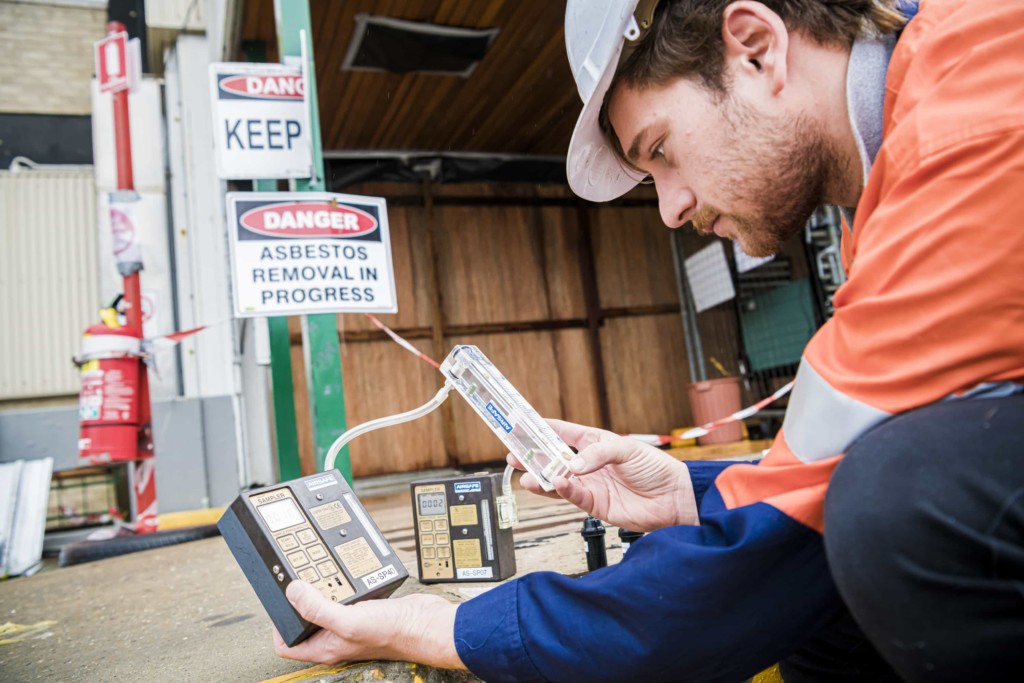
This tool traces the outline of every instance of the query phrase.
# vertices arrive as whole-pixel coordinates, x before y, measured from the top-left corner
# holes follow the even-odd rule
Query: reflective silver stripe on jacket
[[[856,437],[892,415],[852,398],[835,389],[807,362],[806,358],[802,358],[782,428],[786,441],[794,455],[803,462],[808,463],[843,454]]]

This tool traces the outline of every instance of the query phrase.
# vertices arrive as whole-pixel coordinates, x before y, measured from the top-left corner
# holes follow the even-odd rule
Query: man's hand
[[[303,618],[322,627],[320,631],[294,647],[288,647],[275,628],[274,633],[275,654],[284,658],[326,664],[374,659],[403,660],[413,661],[441,668],[466,669],[454,646],[454,626],[456,606],[440,597],[431,595],[412,595],[392,600],[370,600],[350,605],[340,605],[331,601],[314,587],[304,581],[292,581],[286,591],[287,598]]]
[[[604,430],[552,419],[547,421],[565,442],[579,451],[570,466],[573,478],[557,477],[552,480],[557,494],[586,512],[610,524],[637,531],[648,531],[667,526],[698,523],[696,503],[688,470],[685,465],[658,449]],[[534,476],[527,472],[521,477],[521,485],[532,492],[544,493]],[[519,470],[524,467],[510,454],[507,461]]]

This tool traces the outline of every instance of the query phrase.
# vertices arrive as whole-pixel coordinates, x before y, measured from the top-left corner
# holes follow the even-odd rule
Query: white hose
[[[502,481],[502,494],[505,496],[513,496],[512,489],[512,477],[515,470],[512,465],[508,465],[505,470]]]
[[[371,431],[385,427],[399,424],[413,420],[428,414],[440,406],[446,399],[453,386],[447,382],[430,401],[412,410],[402,413],[373,420],[357,426],[344,432],[334,441],[327,454],[325,460],[324,471],[329,471],[334,469],[336,457],[342,448],[350,441],[356,437]]]

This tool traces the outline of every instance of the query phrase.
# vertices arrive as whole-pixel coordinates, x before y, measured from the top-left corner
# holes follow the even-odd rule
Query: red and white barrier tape
[[[718,420],[713,421],[701,426],[690,429],[676,436],[669,436],[650,434],[631,434],[625,435],[647,444],[657,446],[665,446],[673,441],[690,439],[705,436],[713,430],[723,426],[752,416],[768,405],[789,393],[795,383],[791,381],[769,396],[752,405],[731,414]]]
[[[752,416],[768,405],[786,395],[792,388],[794,382],[790,382],[776,391],[772,395],[761,400],[754,404],[720,419],[688,430],[677,436],[670,436],[651,434],[631,434],[625,435],[654,446],[665,446],[673,441],[689,439],[705,436],[713,430],[723,426]],[[438,363],[418,350],[409,342],[401,337],[371,314],[366,314],[374,324],[405,349],[437,368],[441,367]]]
[[[631,438],[658,447],[667,445],[674,441],[690,439],[701,437],[720,427],[751,417],[765,407],[787,394],[792,389],[794,382],[789,382],[769,396],[754,404],[722,418],[688,430],[676,436],[671,436],[652,434],[626,434]],[[210,327],[226,322],[226,320],[150,339],[143,342],[155,351],[173,347],[184,339]],[[411,343],[397,334],[372,314],[367,313],[366,315],[373,323],[399,345],[420,359],[439,369],[440,364],[419,350]]]
[[[221,324],[228,321],[222,321],[209,325],[205,325],[144,340],[144,343],[155,351],[171,348],[184,340],[184,339],[212,326]]]
[[[388,327],[372,314],[367,313],[366,315],[377,327],[383,331],[393,340],[402,347],[422,360],[430,364],[440,370],[440,364],[417,349],[413,344],[401,337]]]

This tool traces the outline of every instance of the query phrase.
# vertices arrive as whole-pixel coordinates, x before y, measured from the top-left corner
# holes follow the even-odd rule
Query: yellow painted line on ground
[[[264,681],[260,683],[293,683],[332,674],[337,674],[352,668],[369,668],[362,672],[363,680],[368,675],[371,679],[382,680],[388,679],[388,675],[381,667],[375,667],[371,662],[358,662],[331,666],[327,665],[319,665]],[[406,662],[405,667],[412,676],[412,683],[425,683],[425,679],[416,670],[421,666],[413,662]]]
[[[752,683],[784,683],[778,664],[777,664],[753,677]]]
[[[215,508],[165,513],[158,516],[158,529],[161,531],[212,524],[216,523],[224,513],[225,508]]]
[[[319,665],[302,670],[263,681],[262,683],[282,683],[306,680],[328,674],[335,674],[358,665],[357,664],[333,665]]]

